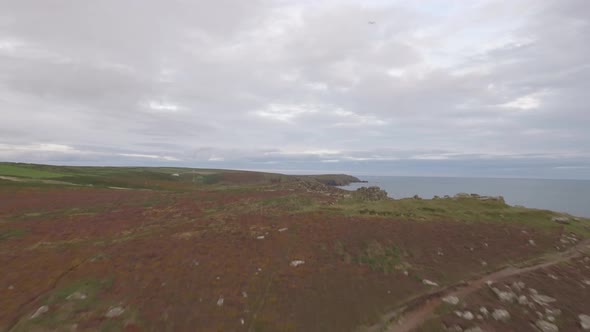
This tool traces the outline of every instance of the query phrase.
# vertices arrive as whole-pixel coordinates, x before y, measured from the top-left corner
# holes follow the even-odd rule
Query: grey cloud
[[[585,41],[590,32],[589,2],[548,0],[450,2],[443,6],[435,0],[414,4],[379,1],[219,1],[214,3],[181,1],[108,1],[81,3],[63,0],[48,2],[26,1],[3,1],[0,10],[0,160],[87,164],[153,164],[255,168],[298,170],[337,170],[366,173],[447,175],[573,177],[590,178],[590,134],[587,129],[590,118],[586,102],[590,79],[590,46]],[[69,146],[70,150],[53,149],[57,146]]]

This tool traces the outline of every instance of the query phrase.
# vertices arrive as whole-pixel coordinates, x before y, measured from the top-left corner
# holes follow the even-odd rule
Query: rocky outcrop
[[[456,200],[459,199],[475,199],[483,201],[495,201],[500,202],[505,204],[505,201],[503,196],[482,196],[477,194],[471,193],[472,194],[462,193],[458,193],[452,198]]]
[[[554,222],[562,224],[570,224],[570,219],[568,217],[562,216],[555,216],[557,217],[553,217],[552,220]]]
[[[376,186],[369,187],[362,187],[357,189],[354,193],[354,198],[365,201],[376,201],[385,200],[389,199],[386,191]]]
[[[327,174],[323,175],[319,175],[301,176],[301,178],[313,179],[325,185],[334,186],[344,186],[348,185],[352,183],[359,183],[367,181],[362,181],[356,177],[344,174]]]

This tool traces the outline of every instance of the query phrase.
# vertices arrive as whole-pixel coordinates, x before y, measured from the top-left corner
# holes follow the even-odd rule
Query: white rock
[[[432,281],[425,279],[422,280],[423,284],[430,286],[436,287],[440,286],[438,284]]]
[[[555,316],[559,316],[561,314],[561,310],[559,309],[553,309],[545,308],[545,313],[548,315]]]
[[[535,246],[536,244],[534,240],[530,239],[529,242],[530,245]]]
[[[516,294],[512,292],[508,291],[500,291],[500,290],[496,288],[492,288],[492,290],[496,295],[502,302],[508,302],[512,303],[516,298]]]
[[[8,288],[8,290],[14,290],[14,286],[13,285],[9,285]]]
[[[563,224],[569,224],[570,222],[568,217],[562,216],[556,216],[551,218],[552,221]]]
[[[515,291],[519,292],[523,290],[522,289],[518,283],[517,282],[513,282],[511,286],[511,288]]]
[[[242,297],[245,298],[249,297],[248,296],[247,292],[243,291],[242,293]]]
[[[560,330],[559,329],[556,325],[543,320],[538,320],[534,323],[537,328],[543,332],[557,332]]]
[[[554,322],[555,321],[555,317],[551,316],[548,316],[546,317],[549,322]]]
[[[518,297],[518,303],[522,305],[528,305],[529,302],[526,296],[524,295],[522,295]]]
[[[263,235],[259,235],[261,236],[257,236],[256,239],[261,240],[265,239],[265,236]]]
[[[531,294],[531,299],[535,302],[541,305],[546,305],[549,303],[555,302],[556,300],[556,299],[546,295],[538,294],[533,294],[532,296]]]
[[[465,313],[464,311],[462,317],[467,320],[472,320],[474,319],[474,315],[469,311],[465,311]]]
[[[243,325],[245,324],[245,321],[242,317],[240,320],[240,324]]]
[[[44,305],[40,307],[30,316],[30,319],[34,319],[37,318],[43,314],[47,312],[48,312],[49,308],[47,305]]]
[[[459,302],[459,298],[456,296],[450,295],[443,298],[442,299],[443,302],[453,305],[457,305]]]
[[[288,228],[281,228],[277,231],[282,232],[284,232],[288,230]]]
[[[217,302],[216,301],[217,306],[223,306],[224,302],[224,298],[222,297],[220,297]]]
[[[83,300],[87,298],[87,295],[80,292],[74,292],[65,299],[70,300]]]
[[[484,307],[480,307],[479,311],[485,316],[487,317],[489,313],[488,309]]]
[[[503,309],[495,309],[492,314],[492,317],[496,320],[502,321],[506,321],[510,319],[510,314],[507,310]]]
[[[110,307],[106,314],[105,313],[105,317],[109,318],[113,318],[121,316],[125,311],[125,309],[121,307]]]
[[[295,260],[291,261],[290,265],[294,267],[296,267],[305,263],[305,261],[301,260]]]
[[[589,315],[581,314],[578,317],[580,321],[580,325],[583,330],[590,330],[590,317]]]

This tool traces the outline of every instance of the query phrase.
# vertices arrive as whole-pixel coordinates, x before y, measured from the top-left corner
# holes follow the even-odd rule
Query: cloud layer
[[[341,171],[365,174],[501,176],[523,176],[590,179],[590,114],[586,100],[590,85],[590,2],[583,0],[449,1],[427,0],[414,4],[404,1],[264,1],[102,1],[94,2],[21,0],[2,3],[0,12],[0,160],[70,164],[173,165],[304,171]]]

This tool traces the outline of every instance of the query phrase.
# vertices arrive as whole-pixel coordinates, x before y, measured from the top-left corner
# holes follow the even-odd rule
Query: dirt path
[[[544,268],[590,253],[590,240],[586,240],[565,251],[545,256],[532,262],[526,263],[518,267],[511,266],[465,283],[449,286],[434,293],[427,294],[411,300],[399,309],[385,315],[384,319],[388,323],[376,325],[368,329],[368,331],[406,332],[414,330],[431,317],[433,313],[442,302],[442,298],[452,295],[462,299],[485,286],[487,281],[497,282],[507,278]]]
[[[69,182],[53,180],[39,179],[35,179],[23,178],[7,176],[0,176],[0,179],[10,181],[16,182],[37,183],[51,184],[62,185],[83,186],[81,185]]]
[[[10,332],[15,330],[18,326],[22,319],[27,316],[27,312],[32,312],[33,308],[30,306],[35,303],[45,294],[53,290],[57,287],[59,283],[65,276],[74,271],[87,262],[90,259],[88,258],[75,264],[68,269],[57,276],[51,283],[49,287],[34,295],[28,300],[24,303],[20,305],[16,311],[15,317],[10,321],[5,331]]]

